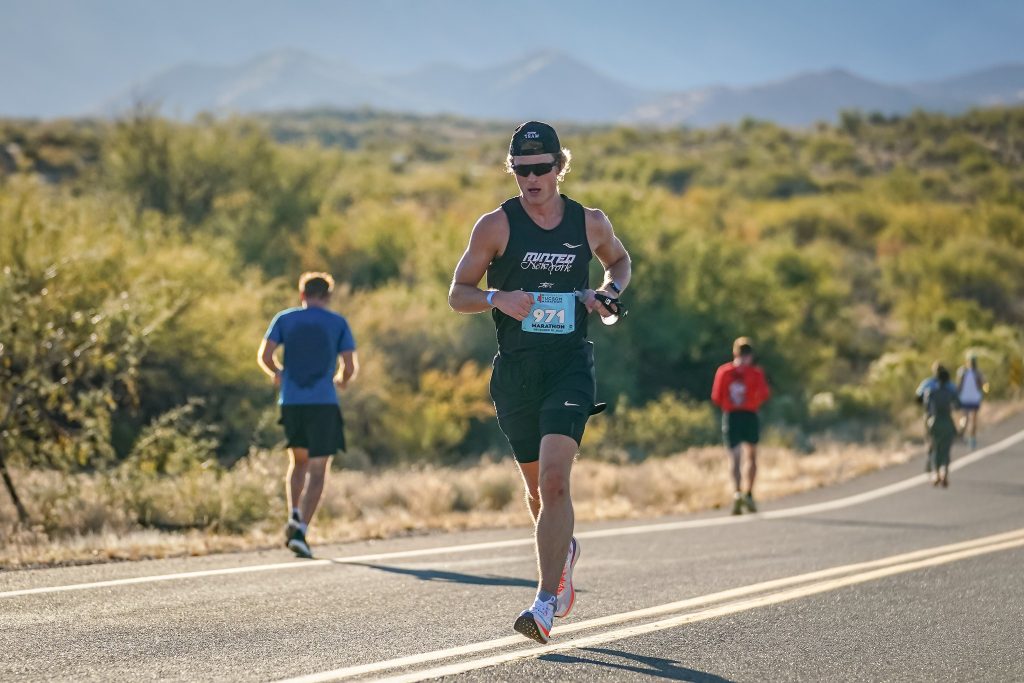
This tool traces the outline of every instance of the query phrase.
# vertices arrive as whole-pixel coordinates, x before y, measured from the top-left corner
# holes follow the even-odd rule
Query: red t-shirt
[[[719,367],[715,376],[711,397],[712,401],[725,412],[744,411],[756,412],[771,395],[763,370],[755,365],[739,366],[732,362],[728,362]]]

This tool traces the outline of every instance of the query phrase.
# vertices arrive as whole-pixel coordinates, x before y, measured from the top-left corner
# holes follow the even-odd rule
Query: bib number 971
[[[574,293],[541,293],[533,292],[534,304],[529,315],[522,323],[522,330],[530,332],[552,334],[567,334],[575,331],[575,312],[576,298]]]
[[[554,323],[561,324],[565,324],[565,311],[562,309],[555,310],[551,309],[534,309],[532,315],[535,324],[550,324]]]

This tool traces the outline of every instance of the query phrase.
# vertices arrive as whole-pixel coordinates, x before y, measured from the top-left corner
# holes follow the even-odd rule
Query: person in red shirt
[[[732,515],[742,514],[744,506],[750,512],[756,512],[757,508],[752,495],[757,468],[756,457],[760,431],[759,426],[758,410],[771,394],[763,370],[754,364],[754,355],[751,340],[747,337],[741,337],[735,340],[733,347],[733,361],[720,366],[716,373],[712,389],[711,400],[724,411],[722,424],[724,441],[732,460],[732,472],[735,488]],[[743,445],[748,454],[747,481],[746,494],[743,493],[741,464]]]

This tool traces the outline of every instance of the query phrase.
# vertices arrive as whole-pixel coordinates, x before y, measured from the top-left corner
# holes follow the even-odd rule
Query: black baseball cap
[[[550,153],[556,155],[560,153],[561,147],[558,136],[553,127],[545,123],[536,121],[530,121],[521,124],[516,128],[511,139],[509,151],[510,156],[521,156]]]

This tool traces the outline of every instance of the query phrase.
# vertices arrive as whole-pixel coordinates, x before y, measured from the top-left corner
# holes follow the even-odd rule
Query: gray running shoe
[[[313,555],[303,532],[296,526],[291,532],[290,536],[286,542],[286,546],[297,556],[306,559],[311,559]]]

